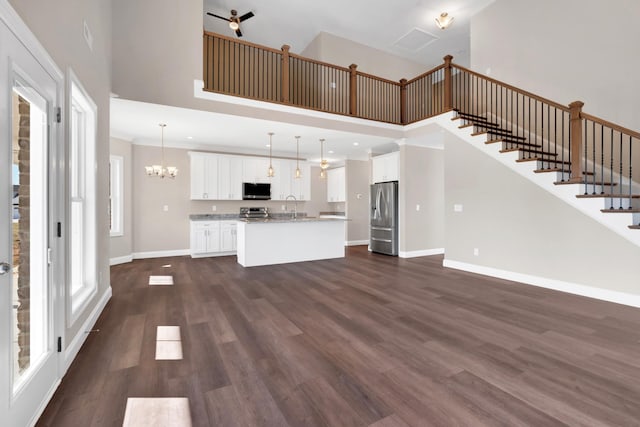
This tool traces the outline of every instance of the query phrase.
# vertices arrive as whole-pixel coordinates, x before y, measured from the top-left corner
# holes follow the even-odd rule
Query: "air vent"
[[[438,37],[425,31],[421,30],[417,28],[414,28],[394,43],[394,45],[402,49],[409,51],[417,51],[423,48],[439,38]]]

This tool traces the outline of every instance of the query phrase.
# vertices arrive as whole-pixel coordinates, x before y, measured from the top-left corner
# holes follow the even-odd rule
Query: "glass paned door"
[[[56,201],[60,179],[51,169],[54,164],[52,153],[57,151],[57,126],[52,119],[62,84],[61,77],[53,77],[0,18],[0,139],[0,415],[0,424],[4,426],[22,426],[34,424],[47,399],[58,384],[60,359],[55,343],[58,330],[56,320],[64,306],[53,297],[57,294],[54,278],[59,274],[59,264],[65,261],[61,253],[53,265],[50,261],[56,259],[49,249],[60,244],[53,235],[52,206]]]

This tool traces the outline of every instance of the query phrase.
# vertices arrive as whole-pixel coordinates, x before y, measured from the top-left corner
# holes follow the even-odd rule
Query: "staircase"
[[[474,114],[455,108],[439,120],[440,125],[529,179],[632,242],[640,247],[640,197],[640,192],[635,182],[618,172],[592,161],[585,162],[586,167],[580,182],[571,179],[571,157],[569,151],[534,135],[530,139],[523,135],[521,129],[514,129],[511,123],[498,120],[488,114]]]

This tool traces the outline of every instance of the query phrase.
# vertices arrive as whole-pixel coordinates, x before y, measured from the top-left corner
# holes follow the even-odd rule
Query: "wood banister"
[[[402,125],[407,124],[407,79],[402,78],[399,83],[400,85],[400,120]]]
[[[453,107],[453,87],[452,70],[452,66],[451,62],[454,57],[450,55],[448,55],[443,58],[445,63],[444,64],[444,94],[443,107],[445,111],[451,110]]]
[[[591,115],[583,112],[581,112],[581,118],[592,121],[603,126],[614,130],[619,132],[623,134],[640,140],[640,133],[623,127],[615,124],[606,120]]]
[[[571,153],[570,158],[571,163],[570,168],[571,174],[569,182],[582,182],[583,178],[581,155],[582,141],[582,120],[581,113],[584,103],[580,101],[575,101],[569,104],[570,120],[570,149]]]
[[[282,53],[281,84],[282,91],[281,92],[281,101],[284,103],[289,103],[290,96],[289,89],[290,85],[289,60],[290,57],[289,52],[290,46],[285,44],[281,49]]]
[[[357,115],[357,65],[352,63],[349,67],[350,73],[350,83],[349,114],[354,116]]]
[[[235,37],[231,37],[216,33],[205,31],[204,32],[205,35],[211,37],[226,40],[234,43],[256,48],[265,51],[280,54],[281,52],[280,50],[253,43],[242,40]]]

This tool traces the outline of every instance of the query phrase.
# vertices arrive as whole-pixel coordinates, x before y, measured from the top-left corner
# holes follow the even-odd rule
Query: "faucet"
[[[295,196],[290,194],[291,195],[286,196],[285,201],[285,210],[288,210],[288,202],[289,198],[292,198],[294,202],[294,206],[293,217],[295,219],[297,219],[297,200]]]

